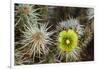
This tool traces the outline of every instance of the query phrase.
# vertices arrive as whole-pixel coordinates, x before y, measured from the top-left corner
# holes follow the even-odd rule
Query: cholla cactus
[[[61,59],[63,55],[66,59],[66,63],[68,61],[76,61],[80,59],[80,55],[81,49],[78,45],[79,40],[83,34],[84,33],[83,29],[84,31],[83,25],[80,25],[78,20],[74,19],[69,19],[69,20],[61,22],[57,28],[59,31],[57,39],[58,37],[58,48],[60,52],[59,53],[60,59],[57,59],[61,61],[63,59]]]
[[[58,46],[60,50],[62,56],[63,53],[65,53],[66,57],[66,61],[69,61],[78,60],[79,56],[79,52],[80,50],[78,46],[78,36],[76,32],[70,29],[66,31],[61,31],[59,34],[59,39],[58,37],[59,45],[60,46]]]
[[[51,45],[52,43],[52,39],[49,37],[55,32],[52,31],[48,32],[48,29],[51,28],[46,26],[49,24],[44,25],[46,24],[41,25],[43,24],[39,24],[38,26],[35,26],[31,24],[28,26],[24,24],[24,30],[26,31],[21,31],[23,34],[23,41],[22,39],[19,43],[18,41],[17,44],[21,44],[22,46],[20,48],[16,49],[16,54],[15,55],[17,58],[18,54],[19,53],[24,55],[18,55],[20,56],[19,60],[21,64],[22,63],[28,58],[33,57],[33,63],[35,58],[37,55],[40,60],[41,55],[44,54],[44,55],[48,54],[49,46],[48,48],[47,44]],[[17,57],[16,55],[17,53]],[[25,57],[26,56],[28,57]]]
[[[37,17],[41,15],[35,11],[40,10],[38,9],[34,9],[34,5],[28,4],[20,4],[15,6],[16,8],[15,15],[17,20],[15,20],[15,28],[18,24],[19,25],[26,23],[27,25],[27,23],[31,23],[36,24],[38,20],[41,20],[39,19],[41,18]]]
[[[88,57],[91,59],[91,55],[89,56],[90,52],[88,55],[87,50],[89,42],[92,40],[93,34],[93,27],[94,13],[94,9],[90,8],[85,9],[87,8],[68,7],[50,6],[26,4],[15,4],[15,55],[14,53],[15,59],[15,65],[21,64],[25,64],[46,63],[65,62],[80,61],[88,58],[86,57]],[[56,25],[57,21],[60,24]],[[65,21],[60,22],[58,21],[63,20]],[[52,27],[51,29],[51,25],[53,25]],[[56,28],[55,30],[54,32],[54,28]],[[45,23],[48,22],[49,20],[49,23]],[[71,18],[72,16],[74,18]],[[91,50],[90,47],[89,49]],[[62,14],[61,12],[62,10]],[[71,17],[69,17],[70,15]],[[55,38],[56,36],[56,40]],[[85,49],[86,51],[84,51]],[[85,59],[84,57],[85,55]]]
[[[57,27],[57,30],[60,31],[64,30],[65,29],[73,29],[76,33],[77,31],[78,37],[81,37],[83,35],[84,31],[84,26],[82,25],[80,25],[79,21],[76,19],[70,18],[69,20],[60,22]]]
[[[87,10],[87,15],[89,16],[87,16],[89,20],[93,19],[94,17],[94,10],[95,9],[91,8]]]

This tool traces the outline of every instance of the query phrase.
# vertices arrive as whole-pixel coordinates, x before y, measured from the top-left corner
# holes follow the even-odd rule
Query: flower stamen
[[[67,39],[66,42],[67,45],[70,44],[70,40]]]

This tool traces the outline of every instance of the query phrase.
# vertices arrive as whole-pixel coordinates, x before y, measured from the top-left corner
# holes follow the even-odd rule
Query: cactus
[[[15,43],[15,55],[14,53],[15,59],[15,65],[19,65],[24,64],[28,65],[32,64],[51,63],[57,63],[66,62],[64,63],[70,62],[83,61],[87,59],[87,57],[89,57],[88,60],[92,60],[93,58],[93,56],[88,51],[88,50],[92,50],[94,49],[89,49],[89,44],[93,38],[93,34],[94,30],[93,26],[94,14],[94,9],[90,8],[71,7],[53,6],[40,5],[26,4],[15,4]],[[91,44],[91,48],[93,48],[93,44]]]

